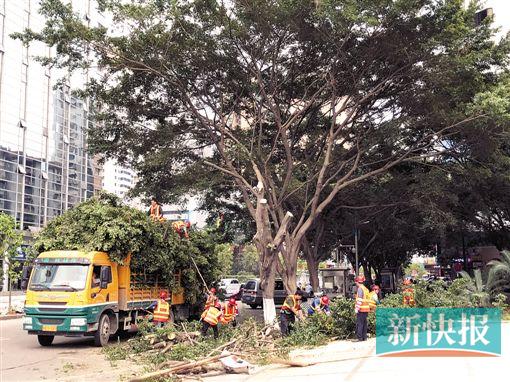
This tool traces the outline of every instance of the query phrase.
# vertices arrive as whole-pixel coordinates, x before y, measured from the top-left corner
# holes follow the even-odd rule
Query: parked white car
[[[219,284],[218,285],[218,289],[221,291],[228,297],[236,294],[239,293],[241,285],[239,281],[237,279],[231,278],[224,278],[226,279],[221,279]]]

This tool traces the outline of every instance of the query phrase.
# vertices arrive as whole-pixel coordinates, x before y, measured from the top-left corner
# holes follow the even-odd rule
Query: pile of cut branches
[[[111,346],[105,349],[106,354],[111,360],[120,359],[129,359],[133,361],[147,363],[150,371],[145,375],[134,377],[131,381],[143,381],[155,378],[192,374],[207,375],[227,372],[219,360],[226,357],[237,357],[253,364],[260,364],[270,362],[284,363],[293,366],[305,366],[300,363],[294,363],[285,359],[289,349],[279,345],[281,341],[279,331],[272,326],[263,326],[252,320],[247,320],[235,328],[227,326],[220,327],[220,336],[216,341],[212,336],[212,332],[203,338],[198,330],[199,322],[193,322],[170,325],[164,328],[156,329],[148,322],[140,324],[140,334],[126,342]],[[119,346],[125,350],[119,352]]]

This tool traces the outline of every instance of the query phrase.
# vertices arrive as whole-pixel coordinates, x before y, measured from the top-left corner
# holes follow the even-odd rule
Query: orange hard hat
[[[215,294],[216,292],[216,287],[215,289],[214,287],[210,289],[210,293]]]
[[[168,294],[167,291],[163,290],[161,291],[160,292],[159,296],[161,299],[165,299],[168,298]]]
[[[360,275],[356,277],[355,280],[356,283],[361,283],[365,282],[365,277],[362,275]]]
[[[324,305],[328,305],[330,301],[328,297],[329,296],[322,296],[321,299],[320,298],[322,304]]]
[[[230,298],[229,301],[229,305],[236,305],[236,299],[234,298]]]

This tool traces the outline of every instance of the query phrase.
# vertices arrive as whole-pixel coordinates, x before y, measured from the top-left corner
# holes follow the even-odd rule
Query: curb
[[[16,319],[23,317],[23,315],[21,314],[10,314],[8,315],[0,315],[0,321]]]

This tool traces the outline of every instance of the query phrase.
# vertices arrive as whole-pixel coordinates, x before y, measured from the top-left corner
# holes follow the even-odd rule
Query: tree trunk
[[[276,310],[274,302],[274,291],[276,271],[276,263],[277,257],[266,252],[271,252],[266,249],[265,259],[271,261],[261,262],[260,271],[260,281],[259,288],[262,293],[264,320],[265,324],[274,324],[276,317]]]
[[[313,289],[314,293],[318,291],[319,289],[319,285],[318,266],[319,262],[316,260],[314,256],[311,256],[305,252],[305,255],[308,269],[309,273],[309,277],[310,283]]]
[[[301,247],[301,243],[295,239],[288,236],[285,243],[285,248],[281,248],[282,255],[285,259],[284,265],[281,274],[287,293],[291,294],[296,292],[297,288],[297,263],[298,257]]]
[[[309,280],[314,292],[317,292],[319,288],[318,267],[319,261],[317,257],[317,251],[311,248],[309,241],[304,237],[302,246],[304,255],[306,261],[309,274]]]

